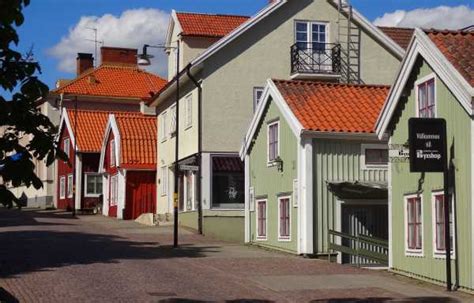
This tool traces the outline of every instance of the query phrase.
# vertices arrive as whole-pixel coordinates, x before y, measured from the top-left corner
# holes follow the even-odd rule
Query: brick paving
[[[371,271],[288,255],[245,246],[221,242],[197,235],[185,230],[180,230],[180,249],[172,249],[172,227],[144,227],[134,222],[125,222],[99,216],[81,216],[72,219],[69,213],[32,210],[8,210],[0,208],[0,301],[15,302],[180,302],[184,301],[257,302],[474,302],[474,297],[461,293],[447,294],[442,288],[378,271]]]

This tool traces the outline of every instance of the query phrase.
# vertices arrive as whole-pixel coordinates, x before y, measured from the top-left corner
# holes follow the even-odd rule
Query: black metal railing
[[[291,70],[292,74],[300,73],[309,74],[340,74],[341,70],[341,48],[340,44],[320,43],[315,42],[313,43],[301,43],[299,42],[291,46]]]

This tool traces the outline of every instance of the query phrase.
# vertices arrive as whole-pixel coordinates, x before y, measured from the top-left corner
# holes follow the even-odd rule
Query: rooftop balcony
[[[291,46],[291,79],[338,79],[341,75],[341,48],[340,44],[320,43],[303,43],[299,42]]]

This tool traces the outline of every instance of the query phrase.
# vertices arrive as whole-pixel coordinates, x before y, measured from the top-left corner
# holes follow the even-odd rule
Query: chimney
[[[92,54],[86,53],[78,53],[76,61],[77,65],[76,71],[77,75],[78,76],[85,72],[87,70],[93,68],[94,59]]]
[[[101,52],[102,64],[125,65],[132,65],[137,66],[137,49],[124,48],[114,47],[101,47]]]

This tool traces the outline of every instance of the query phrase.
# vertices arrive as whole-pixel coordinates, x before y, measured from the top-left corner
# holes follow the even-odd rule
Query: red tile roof
[[[167,81],[153,74],[149,73],[134,66],[112,65],[103,64],[97,68],[84,73],[75,79],[58,88],[53,92],[60,93],[94,96],[140,99],[150,99],[151,93],[155,93],[165,86]]]
[[[213,37],[220,38],[225,36],[250,18],[246,16],[209,14],[176,12],[176,14],[182,29],[181,35],[186,36]]]
[[[446,30],[442,31],[434,30],[427,30],[425,32],[447,59],[459,72],[471,86],[474,86],[474,32],[470,31],[450,31]]]
[[[104,111],[97,111],[77,110],[77,124],[75,127],[76,113],[73,109],[67,109],[68,116],[74,137],[77,141],[77,147],[79,152],[95,152],[99,153],[101,150],[104,133],[110,112]]]
[[[379,26],[378,28],[394,41],[401,47],[406,50],[408,47],[412,37],[414,33],[414,29],[412,28],[391,27],[387,27]]]
[[[156,169],[157,151],[157,125],[155,116],[146,116],[141,114],[119,113],[114,115],[117,122],[121,140],[120,145],[121,149],[120,154],[120,166],[124,168],[149,169]]]
[[[340,84],[335,83],[308,81],[296,81],[274,80],[275,84],[292,111],[305,130],[327,132],[373,133],[376,121],[389,91],[390,86]]]

